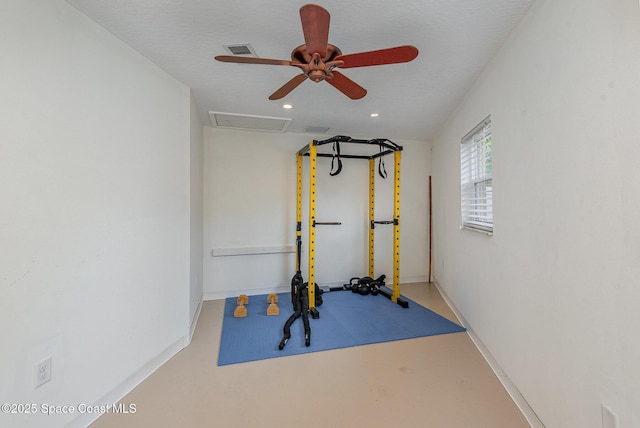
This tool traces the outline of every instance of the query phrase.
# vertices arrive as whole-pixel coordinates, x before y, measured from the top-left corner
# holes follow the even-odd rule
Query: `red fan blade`
[[[237,63],[262,64],[269,65],[293,65],[293,62],[288,60],[282,60],[262,58],[223,55],[219,56],[216,56],[215,59],[222,62]]]
[[[286,83],[269,97],[270,100],[277,100],[282,98],[289,94],[289,93],[307,79],[307,75],[303,74],[298,74]]]
[[[390,64],[409,62],[416,58],[418,54],[418,49],[413,46],[402,46],[398,47],[373,51],[336,56],[335,61],[344,61],[344,65],[340,66],[340,68],[350,68],[370,66]]]
[[[328,11],[318,5],[308,4],[301,7],[300,14],[303,30],[307,54],[319,53],[321,58],[325,58],[327,53],[328,37],[330,21],[330,16]]]
[[[356,83],[342,74],[335,70],[333,70],[332,73],[333,77],[331,78],[327,77],[325,80],[334,87],[343,93],[350,98],[354,100],[363,98],[367,93],[367,91]]]

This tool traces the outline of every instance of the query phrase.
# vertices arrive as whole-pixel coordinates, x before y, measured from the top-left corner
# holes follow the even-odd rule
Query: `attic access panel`
[[[238,114],[231,113],[217,112],[210,111],[209,114],[212,126],[216,127],[247,130],[271,132],[285,132],[291,122],[292,118],[285,118]]]

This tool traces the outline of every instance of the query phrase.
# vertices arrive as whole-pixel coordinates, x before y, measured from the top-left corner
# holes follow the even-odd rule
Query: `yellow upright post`
[[[309,309],[313,314],[315,311],[315,274],[314,270],[315,260],[315,227],[316,205],[316,173],[317,147],[313,141],[309,144],[310,152],[309,150],[310,167],[309,178],[310,182],[309,191],[309,244],[308,255],[309,259],[308,272],[308,287]]]
[[[369,243],[368,247],[369,251],[369,258],[368,273],[369,277],[373,278],[375,274],[374,269],[374,261],[375,257],[374,248],[374,230],[375,210],[374,199],[375,201],[375,159],[369,159],[369,167],[370,171],[369,182]]]
[[[394,154],[394,222],[393,237],[394,245],[393,268],[393,291],[391,300],[397,304],[400,297],[400,175],[401,151],[395,151]]]
[[[301,230],[302,224],[302,200],[303,182],[302,184],[303,162],[302,156],[299,152],[296,157],[297,163],[297,182],[296,205],[296,244],[297,246],[301,245],[301,239],[302,234]],[[301,271],[301,261],[299,258],[300,255],[298,251],[296,258],[296,271]]]

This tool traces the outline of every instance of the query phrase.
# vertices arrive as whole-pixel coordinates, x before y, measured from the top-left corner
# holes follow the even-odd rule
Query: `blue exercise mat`
[[[349,291],[323,293],[323,304],[317,308],[321,316],[317,320],[309,317],[311,332],[311,346],[305,346],[302,316],[297,319],[291,327],[291,338],[283,350],[279,350],[278,346],[283,336],[283,326],[293,312],[290,293],[278,293],[280,316],[267,316],[267,295],[250,296],[246,318],[233,318],[234,311],[237,306],[237,298],[226,299],[218,362],[218,366],[312,352],[428,336],[467,331],[463,327],[402,296],[410,305],[405,309],[381,295],[374,296],[370,295],[363,296]]]

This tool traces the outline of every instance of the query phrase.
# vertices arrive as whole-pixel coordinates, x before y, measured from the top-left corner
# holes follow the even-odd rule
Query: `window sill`
[[[475,232],[489,236],[493,236],[493,231],[483,230],[484,229],[475,228],[467,226],[462,225],[458,228],[460,228],[460,230],[467,230]]]

